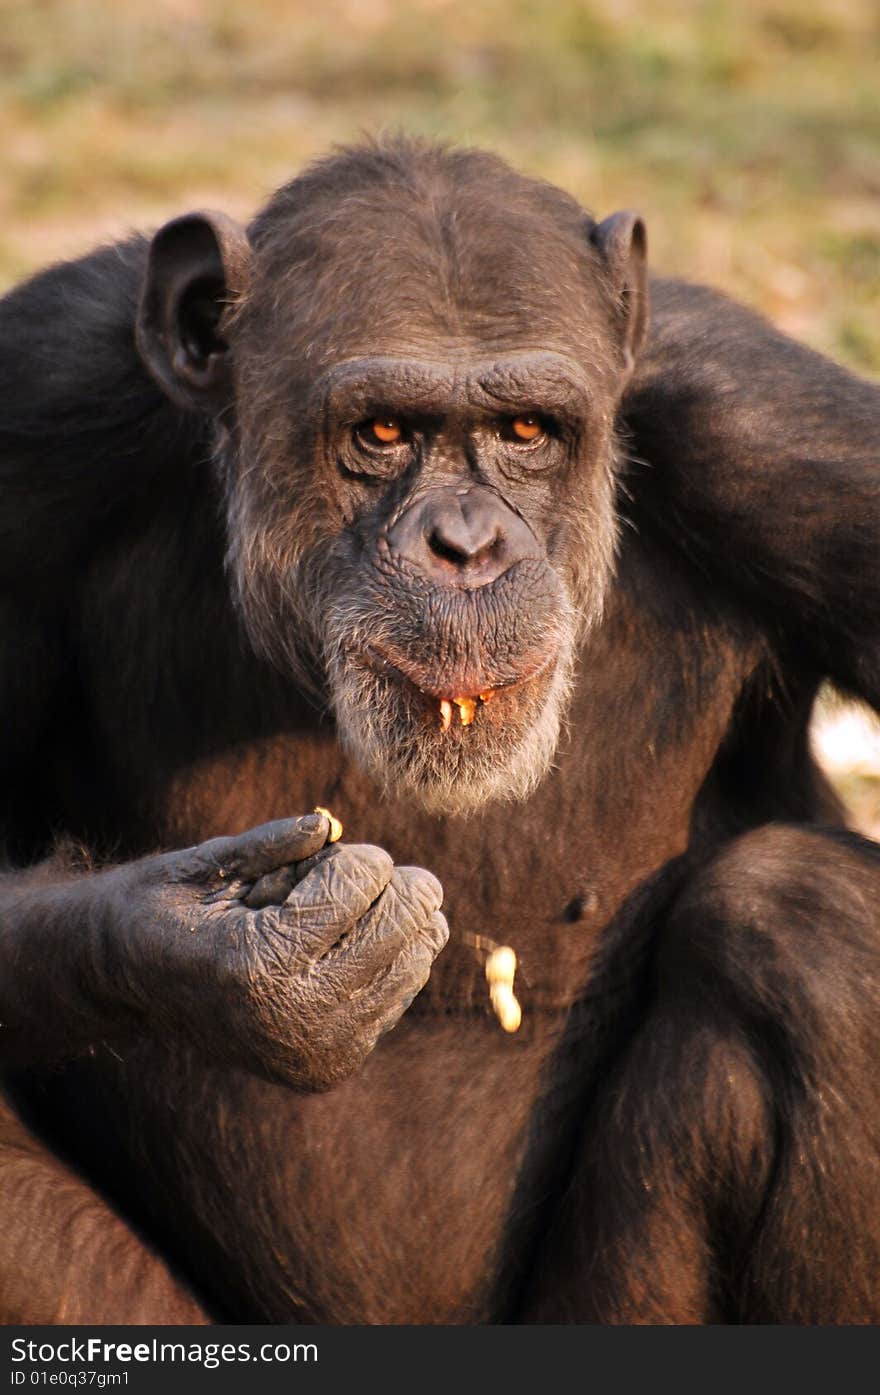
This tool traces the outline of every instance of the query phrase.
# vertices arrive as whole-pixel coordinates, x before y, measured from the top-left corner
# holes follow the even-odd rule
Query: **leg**
[[[686,886],[659,935],[651,1007],[585,1122],[577,1171],[535,1269],[536,1279],[520,1320],[533,1322],[706,1323],[877,1323],[880,1310],[880,848],[854,836],[769,825],[730,844]]]
[[[5,1101],[0,1098],[0,1231],[3,1235],[3,1258],[0,1273],[0,1321],[9,1324],[204,1324],[211,1321],[164,1265],[98,1195],[32,1137]]]

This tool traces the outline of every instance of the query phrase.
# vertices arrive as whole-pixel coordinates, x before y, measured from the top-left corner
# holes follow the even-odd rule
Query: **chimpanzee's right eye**
[[[358,425],[355,429],[355,436],[359,443],[368,448],[377,449],[390,448],[402,443],[405,434],[400,420],[390,415],[382,415],[370,419]]]

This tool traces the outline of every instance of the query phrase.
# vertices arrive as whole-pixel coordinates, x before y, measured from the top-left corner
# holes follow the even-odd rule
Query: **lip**
[[[414,689],[424,698],[434,704],[457,697],[468,696],[478,699],[488,693],[494,696],[520,688],[542,676],[556,663],[558,652],[556,648],[529,662],[512,676],[494,676],[489,673],[476,677],[472,675],[454,677],[441,688],[434,682],[427,681],[398,653],[391,654],[374,646],[369,646],[362,652],[361,661],[379,675]]]

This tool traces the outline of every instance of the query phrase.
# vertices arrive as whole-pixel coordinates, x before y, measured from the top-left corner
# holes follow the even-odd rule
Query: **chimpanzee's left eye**
[[[531,445],[539,443],[547,434],[546,424],[542,417],[534,413],[521,413],[505,422],[502,427],[502,435],[514,444]]]

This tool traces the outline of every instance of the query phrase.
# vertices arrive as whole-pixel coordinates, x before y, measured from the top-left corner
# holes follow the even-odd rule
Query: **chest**
[[[358,1075],[326,1096],[302,1099],[247,1078],[220,1077],[202,1064],[168,1060],[148,1045],[105,1069],[117,1083],[99,1107],[115,1147],[140,1153],[116,1171],[153,1179],[152,1223],[160,1229],[171,1205],[181,1266],[210,1287],[215,1271],[228,1277],[235,1312],[248,1293],[255,1313],[278,1321],[411,1322],[478,1320],[490,1312],[506,1249],[540,1196],[541,1158],[565,1147],[559,1128],[545,1125],[541,1102],[553,1085],[553,1057],[568,1005],[589,985],[603,930],[628,892],[687,845],[693,802],[729,726],[748,657],[720,635],[667,626],[621,604],[584,649],[566,732],[552,770],[529,800],[442,821],[382,795],[340,750],[333,727],[218,627],[224,614],[161,619],[172,636],[170,651],[158,655],[149,642],[157,614],[131,611],[123,661],[112,667],[97,647],[84,652],[80,679],[89,740],[78,742],[68,779],[69,825],[86,836],[99,804],[106,838],[124,855],[189,844],[324,805],[343,821],[347,841],[379,843],[398,863],[427,866],[442,880],[451,936],[423,994]],[[489,1008],[480,945],[486,941],[512,945],[519,961],[516,990],[523,1008],[523,1026],[513,1038],[502,1033]]]
[[[521,1175],[532,1144],[532,1122],[544,1066],[552,1051],[551,1036],[528,1027],[521,1038],[506,1038],[491,1018],[408,1019],[378,1046],[361,1072],[327,1095],[304,1097],[243,1077],[218,1077],[194,1061],[176,1061],[177,1077],[170,1085],[161,1058],[146,1049],[108,1067],[118,1080],[104,1117],[136,1121],[136,1129],[119,1129],[141,1192],[150,1207],[149,1222],[180,1266],[223,1309],[265,1321],[335,1323],[441,1323],[485,1321],[492,1310],[505,1246],[521,1204]],[[175,1223],[167,1237],[169,1198]]]
[[[117,596],[105,577],[95,576],[84,629],[93,637],[80,662],[84,729],[71,744],[66,821],[72,832],[116,857],[195,843],[324,806],[341,819],[347,842],[380,844],[399,864],[427,866],[442,882],[452,937],[424,996],[449,1011],[488,1003],[476,939],[513,945],[521,965],[517,990],[525,1008],[564,1006],[588,977],[596,937],[634,885],[687,845],[692,805],[731,721],[733,705],[752,656],[722,630],[695,623],[689,610],[659,616],[621,588],[602,626],[583,647],[568,722],[552,770],[526,802],[492,804],[468,817],[436,818],[381,792],[341,750],[332,721],[248,650],[234,626],[223,577],[187,576],[181,559],[175,590],[166,597]],[[125,630],[114,637],[119,661],[108,665],[105,646],[124,613]]]

